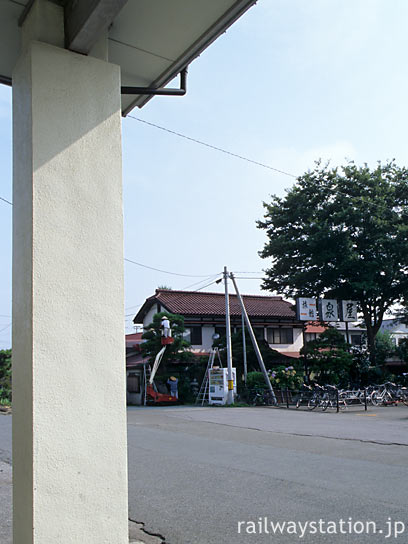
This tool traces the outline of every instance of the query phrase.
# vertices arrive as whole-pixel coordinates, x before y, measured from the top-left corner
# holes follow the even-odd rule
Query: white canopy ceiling
[[[121,66],[122,86],[153,87],[162,87],[170,81],[250,7],[254,4],[257,0],[127,0],[82,0],[78,3],[59,1],[65,8],[66,41],[69,49],[87,52],[87,46],[93,45],[104,26],[108,30],[108,49],[109,61]],[[0,82],[11,84],[12,71],[20,52],[20,39],[21,29],[19,25],[32,0],[0,0]],[[125,116],[136,106],[142,107],[152,96],[143,95],[122,95],[122,111]]]

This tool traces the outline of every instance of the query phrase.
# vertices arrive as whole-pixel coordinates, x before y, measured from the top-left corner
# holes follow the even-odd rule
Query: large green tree
[[[167,312],[161,312],[155,314],[152,321],[146,328],[142,336],[145,341],[141,345],[142,353],[150,358],[151,362],[153,362],[157,354],[163,346],[161,343],[162,336],[161,321],[163,316],[167,316],[171,325],[172,335],[174,342],[166,347],[161,364],[162,368],[166,366],[166,363],[179,362],[188,362],[194,357],[191,352],[187,351],[189,347],[191,347],[190,343],[185,340],[186,329],[184,325],[184,317],[180,315]]]
[[[0,350],[0,401],[6,403],[11,402],[11,379],[12,375],[11,362],[11,350]]]
[[[329,327],[316,340],[309,342],[302,348],[301,352],[306,359],[309,371],[313,372],[317,381],[321,384],[347,384],[349,380],[349,376],[353,361],[352,355],[348,352],[348,348],[342,334],[334,328]]]
[[[266,210],[264,220],[258,222],[258,227],[266,231],[267,241],[260,256],[271,260],[271,266],[266,272],[263,288],[295,297],[302,296],[325,296],[357,300],[364,318],[371,360],[375,360],[375,337],[380,328],[384,315],[394,304],[407,298],[408,288],[408,169],[399,167],[392,161],[372,169],[367,166],[359,167],[352,162],[340,168],[331,168],[318,162],[315,169],[299,177],[294,185],[283,198],[272,196],[271,203],[263,203]]]
[[[403,361],[408,363],[408,338],[404,338],[402,339],[401,339],[396,349],[396,353]]]
[[[390,332],[387,331],[383,332],[379,331],[376,336],[375,340],[375,344],[376,364],[379,366],[384,365],[387,359],[397,354],[395,342],[392,338]]]

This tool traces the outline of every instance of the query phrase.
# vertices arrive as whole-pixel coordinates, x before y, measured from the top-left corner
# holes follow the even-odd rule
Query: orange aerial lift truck
[[[154,382],[154,378],[158,369],[167,346],[168,345],[173,343],[175,339],[170,336],[162,336],[161,341],[162,347],[156,356],[153,366],[150,372],[150,376],[145,375],[145,403],[154,405],[167,404],[174,404],[178,403],[177,397],[171,395],[158,392],[157,388]]]

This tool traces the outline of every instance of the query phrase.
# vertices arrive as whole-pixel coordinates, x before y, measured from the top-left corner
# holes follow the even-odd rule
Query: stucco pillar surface
[[[75,54],[57,46],[29,40],[13,74],[14,213],[13,227],[13,380],[14,544],[123,544],[127,541],[127,477],[123,294],[123,240],[121,154],[120,80],[119,67],[95,58]]]

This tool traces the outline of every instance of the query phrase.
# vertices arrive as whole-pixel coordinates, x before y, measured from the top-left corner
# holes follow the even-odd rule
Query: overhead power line
[[[188,293],[183,293],[170,301],[173,303],[177,301],[182,299],[183,297],[188,296]],[[195,290],[196,292],[206,288],[207,287],[216,283],[216,280],[214,280],[209,283]]]
[[[195,278],[203,278],[207,279],[218,274],[204,275],[193,275],[177,273],[160,269],[141,263],[125,258],[124,259],[125,261],[141,267],[157,271],[159,272],[177,276]],[[9,201],[0,196],[0,200],[2,200],[6,202],[12,206],[13,204]]]
[[[262,167],[282,174],[294,178],[298,177],[293,174],[287,172],[271,166],[238,154],[232,152],[224,149],[202,141],[172,130],[162,126],[156,124],[131,115],[126,116],[145,124],[169,133],[198,144],[239,159]]]
[[[160,269],[153,267],[125,258],[125,261],[142,267],[145,268],[172,275],[185,277],[196,278],[207,278],[212,276],[217,274],[207,275],[193,275],[178,273],[173,272]]]
[[[221,272],[207,277],[205,279],[194,283],[182,288],[181,290],[186,290],[201,283],[203,283],[206,281],[213,280],[222,274]],[[200,289],[195,289],[198,290]]]
[[[220,273],[209,276],[204,279],[194,283],[182,288],[181,290],[183,291],[200,284],[205,282],[211,280],[211,281],[220,275]],[[142,301],[144,302],[134,305],[125,308],[125,310],[129,310],[133,308],[138,308],[143,305],[145,301]],[[129,314],[125,314],[125,317],[128,317],[134,315],[134,312]],[[201,289],[200,287],[200,289],[196,289],[197,291]]]
[[[262,271],[233,271],[234,274],[262,274]]]
[[[217,282],[215,280],[195,290],[198,291],[199,291],[206,288],[215,283]],[[188,295],[186,293],[182,293],[182,294],[172,300],[171,302],[174,303],[186,296]],[[126,314],[125,317],[127,317],[135,314]]]
[[[265,278],[261,277],[249,277],[235,276],[236,279],[253,280],[262,280]]]
[[[1,200],[8,204],[12,206],[13,205],[12,202],[11,202],[8,200],[0,196],[0,200]]]
[[[195,290],[198,291],[199,291],[207,287],[216,283],[216,280],[215,280]],[[180,297],[181,299],[183,295],[184,297],[184,294]]]

